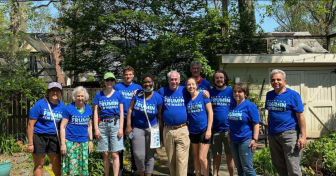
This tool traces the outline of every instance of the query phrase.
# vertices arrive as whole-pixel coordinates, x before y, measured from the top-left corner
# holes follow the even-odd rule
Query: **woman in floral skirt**
[[[75,101],[67,106],[61,122],[60,132],[61,138],[62,169],[62,175],[89,175],[88,170],[88,153],[91,152],[93,144],[92,143],[92,128],[91,124],[92,116],[92,110],[89,104],[84,103],[89,97],[87,91],[84,87],[80,86],[74,89],[72,93],[73,98]]]

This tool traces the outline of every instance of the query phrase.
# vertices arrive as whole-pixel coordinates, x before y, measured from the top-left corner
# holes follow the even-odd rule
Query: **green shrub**
[[[50,163],[50,159],[47,154],[46,156],[45,154],[45,159],[44,166],[48,166]]]
[[[273,165],[272,166],[271,156],[268,146],[267,148],[263,148],[263,149],[255,153],[253,159],[253,168],[255,169],[256,173],[261,175],[268,176],[274,176],[278,175]]]
[[[91,153],[89,154],[88,163],[88,167],[90,175],[104,175],[104,171],[103,156],[102,152],[100,152],[96,151],[96,140],[94,140],[93,143],[93,149]]]
[[[13,155],[13,154],[15,151],[16,146],[15,145],[15,140],[12,135],[5,136],[7,135],[3,134],[0,137],[0,153],[3,154],[8,154]]]

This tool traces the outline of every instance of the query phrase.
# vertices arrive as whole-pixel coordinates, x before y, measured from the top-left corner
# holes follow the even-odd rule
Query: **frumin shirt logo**
[[[143,101],[137,100],[134,106],[134,109],[144,112],[144,106]],[[154,114],[155,112],[155,104],[148,104],[146,101],[146,112],[149,114]]]
[[[119,107],[118,104],[119,106],[119,102],[117,100],[113,99],[114,100],[105,100],[99,101],[99,106],[100,106],[102,110],[107,109],[115,109]]]
[[[215,97],[210,97],[210,98],[212,105],[223,106],[230,106],[231,101],[230,97],[224,96],[213,96]]]
[[[184,106],[184,100],[182,96],[176,97],[171,97],[165,96],[164,101],[165,105],[168,106]]]
[[[46,120],[53,120],[52,115],[49,109],[44,109],[43,113],[43,117],[42,118]],[[53,111],[53,116],[54,114],[55,121],[59,121],[63,118],[62,117],[63,112],[57,111]]]
[[[242,113],[243,115],[242,111],[231,111],[228,113],[228,117],[226,117],[230,120],[236,120],[234,121],[242,120]]]
[[[187,109],[188,113],[195,113],[203,111],[203,109],[202,102],[198,102],[196,103],[192,103],[188,104]]]
[[[133,93],[133,91],[124,90],[122,90],[118,92],[121,92],[124,98],[127,99],[132,99]]]
[[[90,117],[88,116],[73,116],[72,114],[71,119],[71,124],[78,125],[88,125],[89,119],[90,121]]]
[[[283,112],[286,111],[286,107],[287,105],[286,101],[278,100],[267,100],[266,105],[267,103],[267,110],[275,111],[279,111]]]

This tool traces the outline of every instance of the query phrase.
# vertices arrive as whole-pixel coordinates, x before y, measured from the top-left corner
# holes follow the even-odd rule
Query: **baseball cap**
[[[51,82],[48,87],[48,90],[56,87],[56,88],[60,88],[58,89],[62,90],[62,87],[60,83],[56,82]]]
[[[113,78],[115,79],[115,77],[113,73],[111,72],[107,72],[106,74],[105,72],[104,79]]]

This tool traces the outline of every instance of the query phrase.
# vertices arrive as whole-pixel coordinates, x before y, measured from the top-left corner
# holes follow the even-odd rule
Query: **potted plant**
[[[7,159],[0,159],[0,176],[8,176],[10,172],[11,168],[11,160]]]

